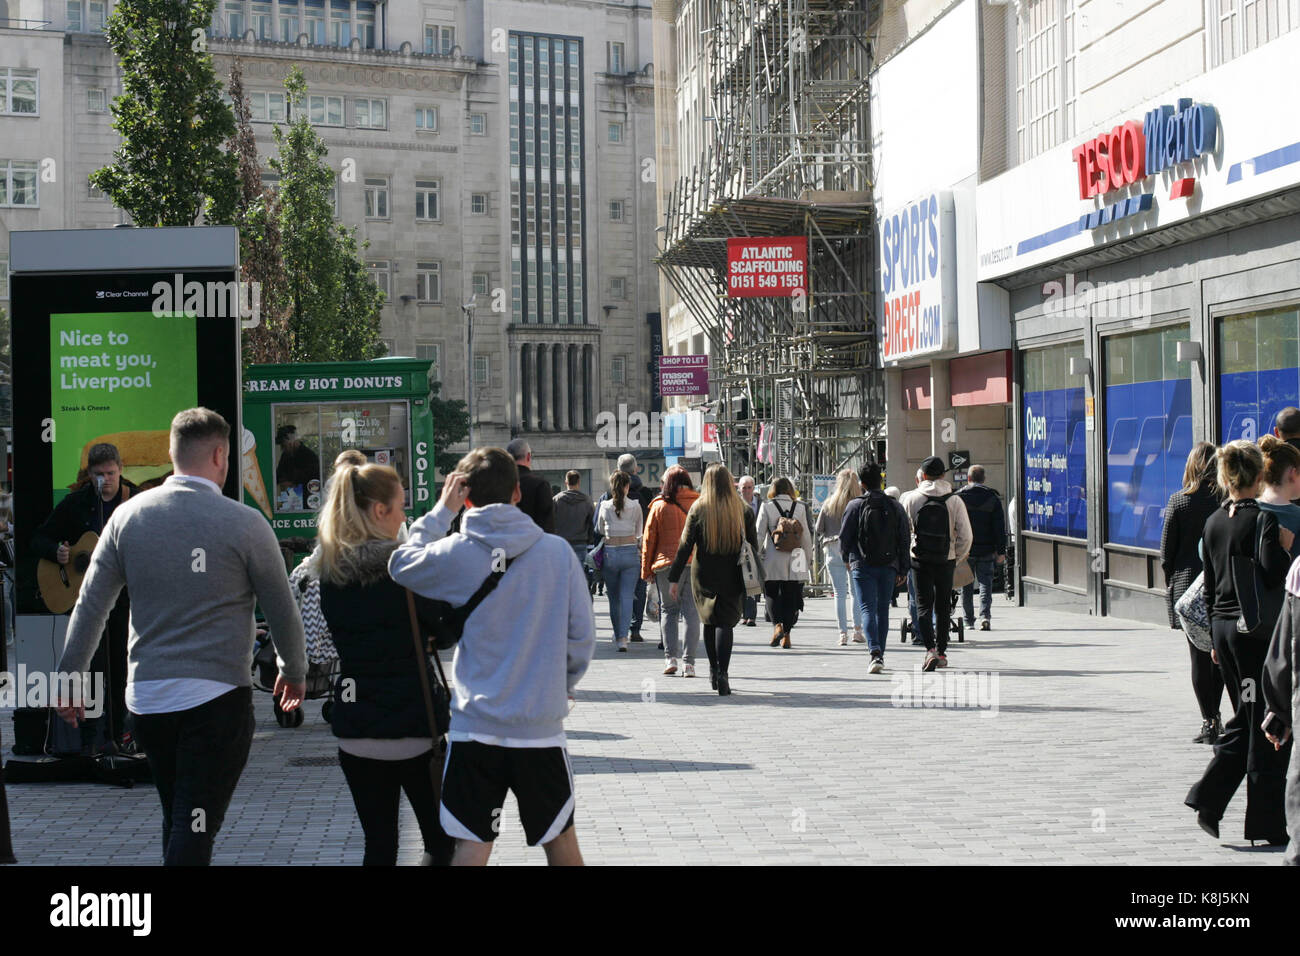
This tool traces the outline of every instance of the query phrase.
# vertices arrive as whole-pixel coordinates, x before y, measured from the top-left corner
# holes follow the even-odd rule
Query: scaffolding
[[[667,203],[659,268],[710,341],[718,399],[715,408],[723,459],[738,473],[750,472],[761,480],[787,474],[808,494],[815,474],[832,474],[849,463],[873,459],[884,427],[884,391],[874,314],[868,77],[870,65],[869,25],[878,11],[874,0],[704,0],[712,26],[704,38],[709,132],[699,161],[675,183]],[[728,298],[726,286],[727,238],[803,235],[808,247],[807,295],[793,298]],[[758,455],[758,439],[771,436],[771,454]]]

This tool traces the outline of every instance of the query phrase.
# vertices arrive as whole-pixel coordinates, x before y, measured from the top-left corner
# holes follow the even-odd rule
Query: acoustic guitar
[[[73,544],[69,546],[69,559],[66,565],[43,558],[37,564],[37,579],[40,596],[51,613],[62,614],[70,612],[78,598],[81,585],[89,566],[92,553],[98,541],[98,534],[87,531]]]

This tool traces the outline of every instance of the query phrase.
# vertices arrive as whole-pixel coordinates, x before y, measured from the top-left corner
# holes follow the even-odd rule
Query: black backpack
[[[864,562],[869,566],[880,567],[893,565],[898,560],[897,544],[900,527],[899,509],[888,496],[882,494],[872,495],[868,494],[858,517],[859,522],[857,543]]]
[[[914,522],[915,532],[915,542],[914,553],[918,561],[929,563],[943,563],[949,560],[951,540],[950,517],[946,502],[952,493],[940,496],[926,496],[924,502],[918,511]]]

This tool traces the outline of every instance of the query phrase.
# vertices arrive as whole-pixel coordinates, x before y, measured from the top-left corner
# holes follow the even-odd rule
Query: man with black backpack
[[[842,557],[856,583],[871,656],[869,673],[878,674],[884,670],[884,655],[889,629],[888,614],[896,586],[901,585],[909,569],[910,524],[906,513],[900,504],[881,490],[883,476],[879,464],[870,463],[860,468],[859,477],[865,494],[850,502],[844,512],[839,540]]]
[[[967,472],[968,483],[957,493],[966,507],[973,533],[973,544],[968,559],[976,581],[963,587],[963,607],[967,627],[975,627],[974,588],[977,583],[980,591],[980,631],[991,630],[991,614],[994,565],[1005,563],[1006,541],[1006,526],[1001,499],[996,491],[985,484],[985,468],[980,465],[971,465]]]
[[[586,671],[594,650],[595,624],[584,572],[571,546],[560,537],[545,533],[516,505],[520,499],[519,472],[512,456],[500,448],[479,448],[459,461],[455,474],[466,475],[467,497],[461,533],[446,534],[455,511],[441,503],[412,525],[407,541],[395,548],[388,566],[392,579],[427,598],[460,607],[468,604],[492,573],[501,572],[497,586],[468,613],[453,661],[450,744],[443,777],[440,818],[444,831],[457,840],[452,865],[479,865],[487,863],[508,789],[515,794],[528,844],[542,846],[551,865],[582,864],[574,825],[574,787],[563,725],[575,687]]]
[[[923,670],[928,672],[947,665],[946,652],[952,607],[951,600],[955,567],[958,561],[964,561],[970,552],[973,536],[965,505],[943,477],[947,470],[942,458],[931,456],[922,463],[921,469],[924,479],[917,489],[904,495],[900,503],[907,513],[912,527],[911,555],[917,596],[917,614],[913,622],[927,649]]]

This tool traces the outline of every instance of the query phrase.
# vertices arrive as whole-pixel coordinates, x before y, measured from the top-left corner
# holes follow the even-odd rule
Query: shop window
[[[406,402],[372,402],[342,400],[331,402],[273,406],[272,414],[277,442],[274,452],[275,510],[278,514],[318,512],[324,503],[324,483],[332,473],[332,463],[345,448],[358,448],[372,462],[391,466],[398,472],[405,490],[405,506],[410,508],[409,453],[409,408]]]
[[[1219,433],[1221,443],[1243,438],[1251,442],[1271,431],[1277,411],[1290,406],[1300,406],[1300,306],[1292,306],[1225,317],[1218,322],[1219,403]]]
[[[1154,550],[1159,550],[1164,510],[1170,496],[1181,487],[1184,468],[1193,444],[1190,362],[1177,362],[1177,342],[1190,339],[1188,326],[1181,325],[1106,338],[1103,349],[1105,430],[1104,436],[1107,507],[1107,540],[1111,543]]]
[[[1025,480],[1025,513],[1020,523],[1026,531],[1084,539],[1087,535],[1086,469],[1086,440],[1084,414],[1084,379],[1069,374],[1069,358],[1084,355],[1081,344],[1068,344],[1024,352],[1023,437]]]

